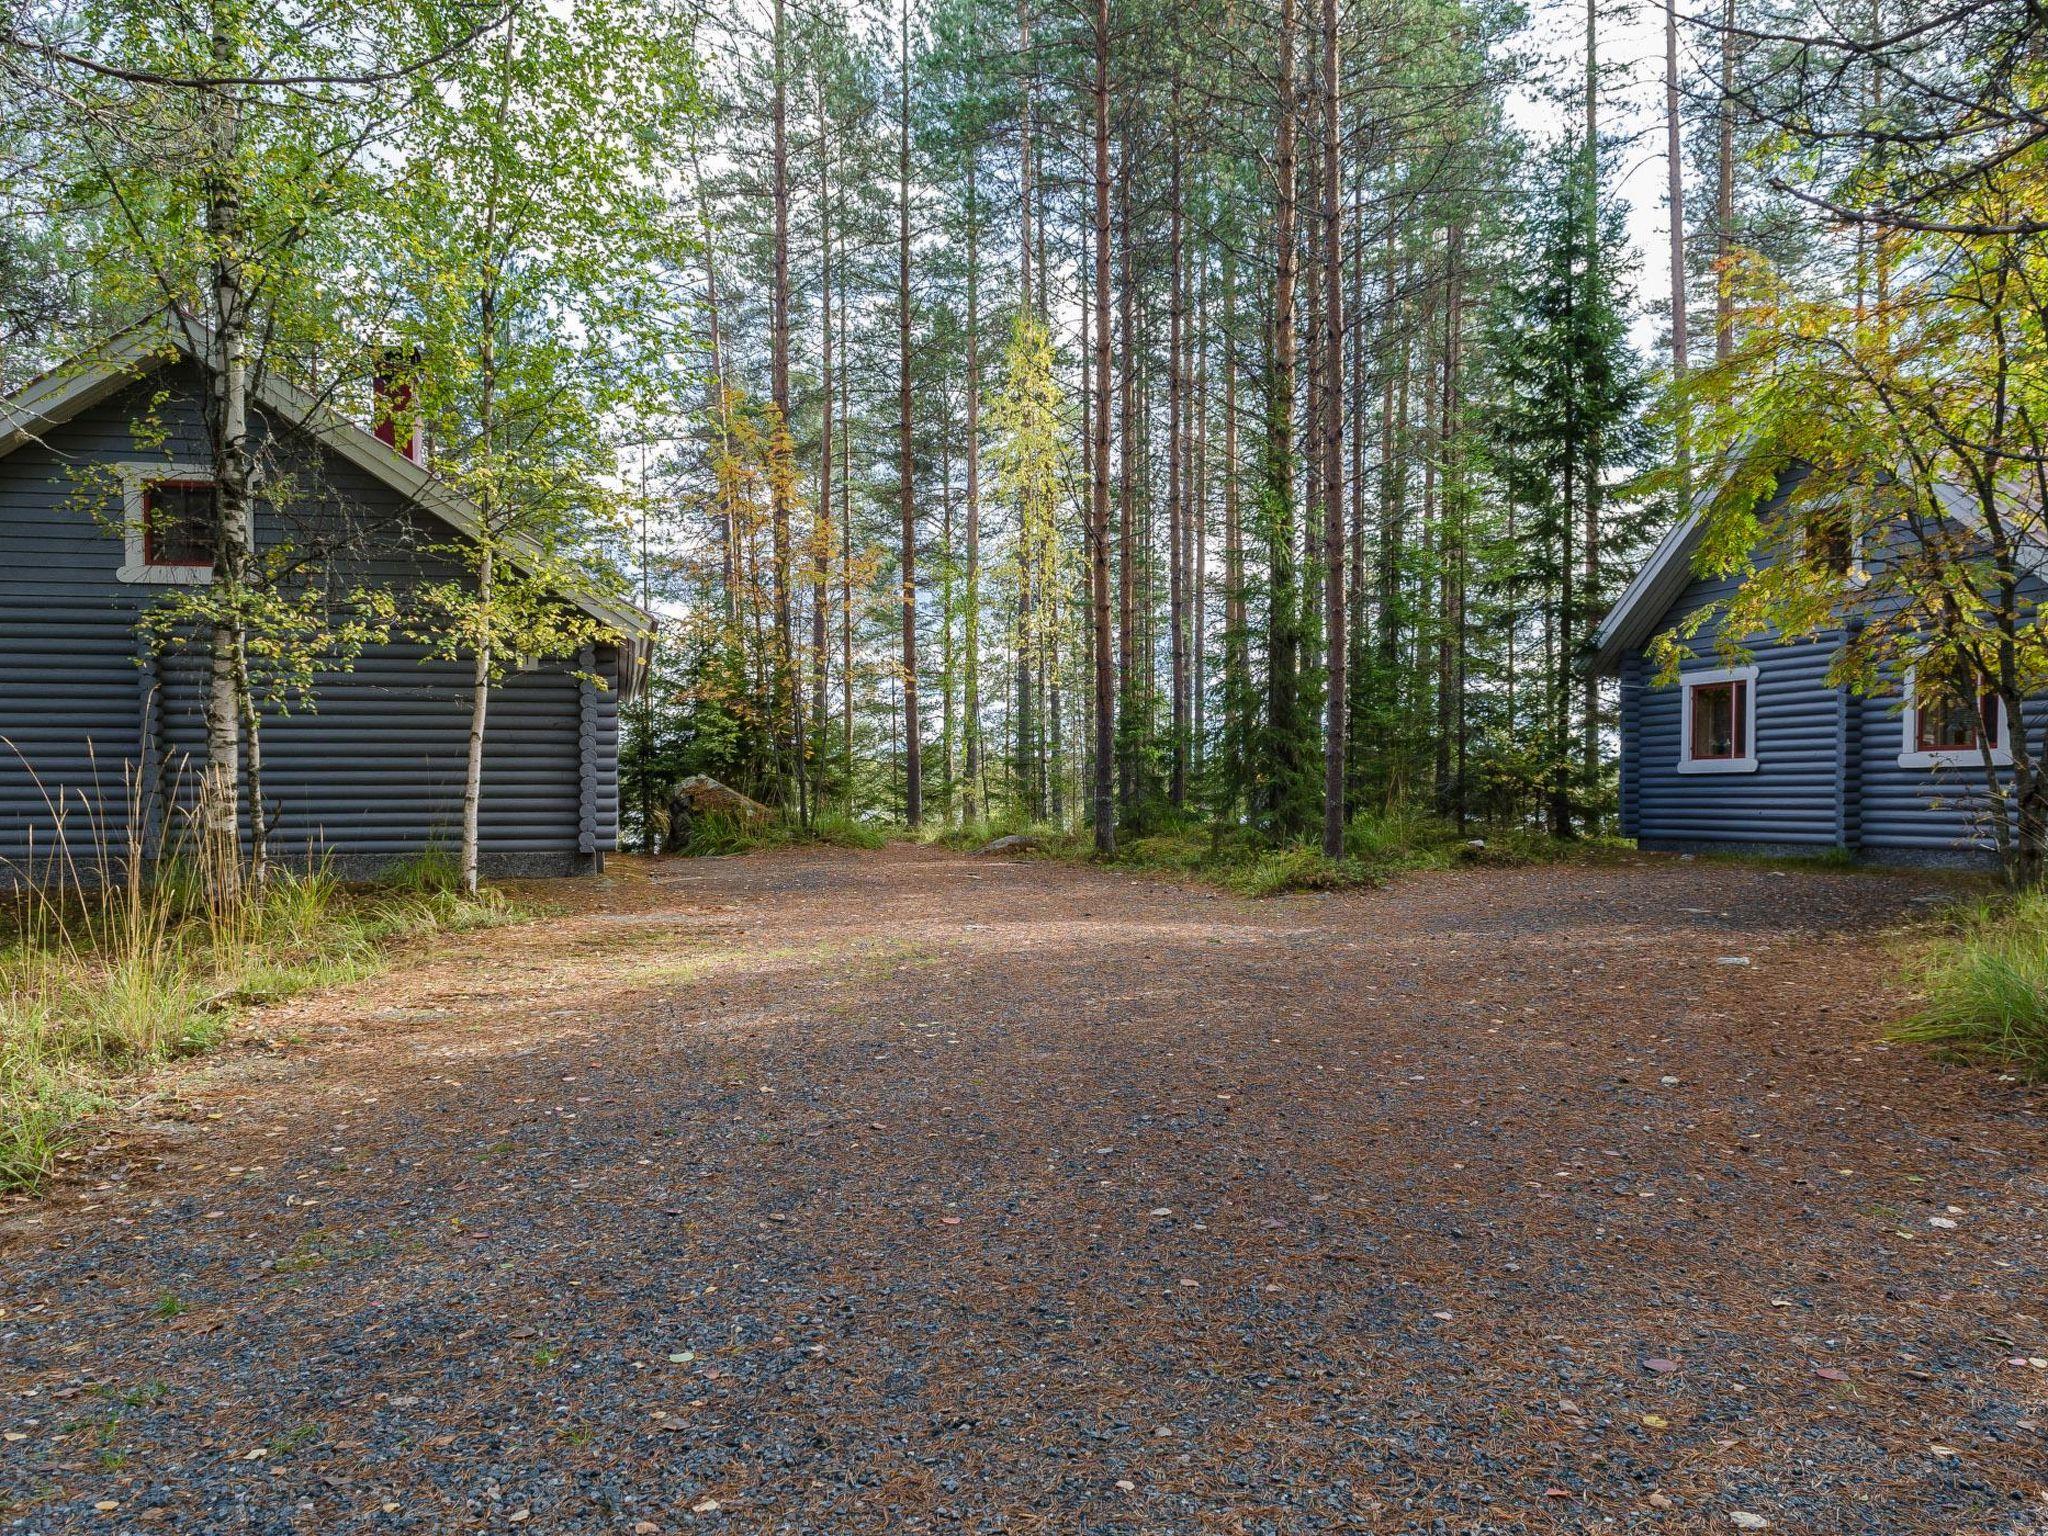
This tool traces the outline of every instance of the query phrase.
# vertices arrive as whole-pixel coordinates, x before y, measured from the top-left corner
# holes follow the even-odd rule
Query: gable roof
[[[1671,527],[1609,610],[1595,632],[1590,667],[1596,676],[1610,673],[1617,669],[1623,655],[1648,641],[1662,617],[1684,592],[1696,575],[1691,562],[1705,528],[1699,511],[1692,511]]]
[[[1646,643],[1657,630],[1661,620],[1697,576],[1692,562],[1705,532],[1705,513],[1720,490],[1720,484],[1711,482],[1694,491],[1689,512],[1668,530],[1594,631],[1590,667],[1595,676],[1615,672],[1624,654]],[[1794,463],[1780,473],[1770,504],[1781,503],[1807,474],[1809,466]]]
[[[36,378],[0,402],[0,459],[35,439],[42,430],[72,419],[178,354],[206,368],[203,334],[195,325],[160,314],[112,336],[94,348]],[[251,398],[465,537],[476,539],[484,518],[468,498],[306,390],[266,369],[256,377]],[[622,651],[621,694],[632,698],[644,681],[657,624],[654,616],[630,602],[589,591],[569,590],[561,595],[620,639]],[[541,559],[538,547],[515,533],[508,538],[514,564]]]
[[[1613,673],[1626,653],[1646,643],[1697,574],[1692,561],[1705,530],[1704,514],[1720,487],[1711,483],[1694,494],[1691,511],[1664,536],[1595,630],[1590,665],[1595,675]],[[2001,498],[2028,512],[2027,524],[2019,530],[2017,558],[2022,572],[2048,581],[2048,530],[2031,498],[2032,487],[1999,488]],[[1974,497],[1962,486],[1946,481],[1933,484],[1931,494],[1938,514],[1966,528],[1981,527],[1984,516]],[[1780,470],[1774,492],[1760,510],[1763,515],[1780,508],[1813,472],[1813,465],[1794,460]],[[1828,492],[1830,498],[1843,494],[1838,490]]]

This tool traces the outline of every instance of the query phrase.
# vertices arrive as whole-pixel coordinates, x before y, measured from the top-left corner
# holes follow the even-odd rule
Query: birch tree
[[[404,129],[405,170],[383,212],[393,275],[405,299],[393,330],[421,358],[415,383],[421,418],[434,445],[434,469],[476,508],[476,528],[445,551],[469,569],[465,579],[431,584],[417,594],[417,630],[437,655],[469,661],[471,693],[459,850],[461,883],[473,891],[478,875],[484,756],[491,691],[523,655],[571,657],[592,631],[563,598],[594,579],[577,554],[593,535],[619,524],[626,508],[614,479],[614,440],[666,375],[666,311],[654,279],[685,238],[659,195],[667,155],[695,101],[688,30],[671,12],[610,0],[576,0],[565,7],[509,10],[443,86],[415,91]]]

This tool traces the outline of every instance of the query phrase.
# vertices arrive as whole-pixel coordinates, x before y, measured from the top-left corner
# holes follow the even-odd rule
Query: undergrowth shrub
[[[750,818],[726,811],[711,810],[693,814],[677,830],[671,852],[684,856],[727,856],[812,843],[870,851],[887,845],[890,829],[836,810],[816,812],[808,829],[792,817],[777,815]]]
[[[1398,872],[1464,864],[1507,865],[1606,857],[1625,851],[1624,844],[1599,838],[1560,843],[1536,828],[1471,826],[1461,832],[1453,822],[1405,804],[1383,812],[1360,814],[1347,826],[1343,858],[1325,859],[1318,843],[1275,844],[1245,827],[1220,827],[1187,814],[1175,819],[1168,809],[1154,807],[1141,827],[1120,828],[1114,867],[1198,878],[1248,896],[1271,896],[1297,891],[1334,891],[1365,887]],[[925,841],[969,852],[1005,834],[1020,833],[1036,838],[1038,846],[1025,855],[1094,860],[1092,835],[1085,827],[1067,831],[1000,816],[960,827],[936,827],[925,832]]]
[[[673,852],[690,857],[723,856],[785,846],[795,840],[795,828],[776,817],[744,817],[731,812],[712,810],[691,815],[675,834]]]
[[[842,811],[818,812],[814,817],[810,835],[813,840],[833,846],[855,849],[872,850],[885,847],[890,838],[885,827],[848,815]]]

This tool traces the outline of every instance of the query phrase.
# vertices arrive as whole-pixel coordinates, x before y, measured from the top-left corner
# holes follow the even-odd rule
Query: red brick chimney
[[[389,347],[380,349],[373,377],[373,435],[422,468],[427,462],[425,434],[416,412],[415,387],[422,360],[420,350]]]

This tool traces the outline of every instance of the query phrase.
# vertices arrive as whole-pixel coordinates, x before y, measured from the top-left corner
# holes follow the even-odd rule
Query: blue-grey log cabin
[[[206,494],[212,474],[203,423],[204,351],[172,324],[150,324],[123,334],[0,402],[0,885],[41,873],[62,856],[96,868],[98,852],[160,849],[190,803],[205,745],[201,709],[210,661],[203,649],[149,642],[137,621],[170,584],[211,581],[210,541],[190,536],[180,504]],[[321,672],[308,707],[266,711],[262,727],[265,813],[275,859],[363,874],[458,840],[471,694],[469,662],[430,659],[420,645],[373,644],[348,667]],[[475,508],[429,471],[416,437],[400,443],[388,413],[374,430],[270,373],[251,385],[251,440],[271,488],[252,518],[259,550],[320,550],[302,576],[335,592],[474,579],[459,550],[477,526]],[[522,662],[489,701],[482,787],[480,861],[496,873],[563,874],[597,869],[618,840],[619,706],[642,686],[654,623],[634,606],[586,593],[564,594],[597,621],[599,638],[576,655]]]
[[[1619,816],[1621,832],[1650,849],[1844,853],[1875,862],[1979,864],[1995,858],[1982,751],[1987,738],[1993,764],[2009,763],[2011,723],[2002,709],[1905,673],[1886,690],[1861,694],[1827,681],[1847,628],[1806,638],[1739,637],[1748,659],[1731,667],[1717,654],[1718,609],[1687,642],[1691,654],[1674,682],[1659,682],[1649,644],[1693,613],[1728,598],[1740,576],[1700,576],[1693,563],[1705,529],[1696,513],[1672,527],[1608,613],[1593,638],[1595,672],[1619,677]],[[1855,625],[1863,562],[1887,558],[1881,548],[1841,550],[1848,579],[1841,623]],[[2034,700],[2023,711],[2033,739],[2048,721],[2048,700]],[[1780,482],[1779,506],[1799,471],[1791,471]]]

